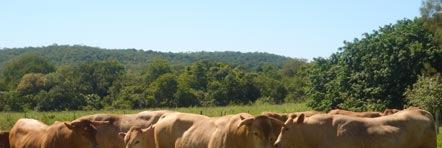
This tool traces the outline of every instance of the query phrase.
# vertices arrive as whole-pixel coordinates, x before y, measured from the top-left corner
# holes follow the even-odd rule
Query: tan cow
[[[190,128],[194,126],[197,123],[202,120],[206,120],[210,119],[209,117],[202,115],[186,113],[170,113],[172,114],[167,114],[162,117],[161,118],[154,126],[154,131],[155,141],[156,147],[161,148],[170,148],[179,147],[181,138],[183,137],[184,132],[185,132]]]
[[[436,134],[434,130],[434,123],[432,115],[426,111],[418,109],[413,110],[404,110],[392,115],[375,118],[364,118],[340,115],[334,115],[326,114],[316,115],[306,118],[303,114],[295,119],[291,118],[287,120],[275,144],[277,148],[338,148],[436,148]]]
[[[133,126],[141,128],[147,128],[152,124],[156,123],[163,114],[167,113],[171,113],[173,111],[162,110],[157,111],[145,111],[135,114],[116,115],[110,114],[98,114],[85,116],[76,120],[81,121],[81,120],[102,121],[109,121],[110,125],[97,128],[97,133],[96,138],[100,148],[120,148],[125,146],[124,141],[119,135],[120,132],[126,132]]]
[[[203,120],[198,121],[188,130],[184,134],[177,145],[182,148],[271,148],[273,143],[276,139],[274,132],[275,123],[282,127],[282,122],[276,119],[264,115],[260,115],[255,117],[249,114],[243,113],[231,115]]]
[[[140,127],[138,127],[134,126],[129,129],[127,133],[121,132],[119,134],[122,139],[123,139],[126,146],[124,147],[129,148],[154,148],[156,147],[155,143],[154,130],[154,126],[150,126],[147,128],[143,129]]]
[[[9,142],[9,132],[0,132],[0,148],[8,148],[10,147]]]
[[[96,127],[103,124],[105,122],[94,122],[85,120],[81,122],[74,121],[70,122],[56,122],[49,126],[37,120],[31,119],[22,118],[17,121],[11,130],[9,136],[10,144],[11,148],[61,148],[59,147],[68,148],[94,148],[98,146],[95,137],[96,131]]]
[[[374,118],[382,116],[382,113],[378,112],[356,112],[344,110],[339,109],[336,109],[329,111],[328,114],[333,115],[342,115],[358,117],[370,118]]]

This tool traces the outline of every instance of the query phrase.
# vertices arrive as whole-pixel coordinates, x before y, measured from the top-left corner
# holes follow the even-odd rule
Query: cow
[[[96,121],[107,121],[111,123],[106,126],[102,126],[97,128],[97,132],[96,139],[100,147],[101,148],[120,148],[125,146],[124,140],[119,136],[119,132],[126,132],[133,126],[141,128],[146,128],[153,124],[157,122],[161,116],[167,113],[171,113],[173,111],[161,110],[156,111],[145,111],[134,114],[117,115],[115,114],[98,114],[85,116],[75,119],[79,121],[85,120]]]
[[[7,131],[3,132],[0,132],[0,148],[8,148],[10,147],[9,140],[9,132],[5,132]]]
[[[123,132],[120,132],[119,135],[124,141],[125,145],[126,145],[125,148],[154,148],[156,147],[154,133],[154,126],[150,126],[147,128],[143,128],[136,126],[132,126],[127,132],[127,134]]]
[[[306,117],[302,114],[296,118],[289,118],[285,123],[275,144],[275,148],[305,148],[316,147],[339,148],[405,148],[436,148],[436,134],[434,130],[434,123],[432,115],[426,111],[418,109],[400,111],[392,115],[375,118],[366,118],[338,115],[322,114]]]
[[[76,121],[68,122],[56,122],[51,125],[47,125],[35,119],[21,118],[16,122],[11,130],[9,135],[10,145],[11,148],[57,148],[61,147],[66,148],[96,148],[98,145],[95,139],[96,132],[96,128],[107,123],[105,122],[96,122],[85,120],[80,122]]]
[[[336,109],[329,111],[328,114],[333,115],[342,115],[358,117],[370,118],[374,118],[382,116],[382,113],[378,112],[356,112],[350,111],[339,109]]]
[[[240,113],[238,114],[201,120],[195,124],[185,132],[177,145],[180,148],[191,148],[196,147],[207,148],[269,148],[273,147],[272,145],[276,139],[274,132],[276,125],[282,126],[282,122],[274,118],[263,115],[259,115],[255,117],[246,113]]]

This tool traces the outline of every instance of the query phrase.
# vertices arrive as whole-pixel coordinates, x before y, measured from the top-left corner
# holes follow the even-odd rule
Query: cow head
[[[99,121],[81,120],[75,120],[71,122],[64,122],[65,126],[71,131],[73,137],[79,145],[85,146],[89,146],[95,148],[99,147],[98,146],[95,136],[97,132],[96,127],[102,125],[109,124],[109,122],[107,121]]]
[[[298,144],[299,145],[303,145],[303,137],[300,129],[301,129],[302,124],[304,124],[305,115],[304,114],[300,114],[295,118],[290,118],[285,122],[277,139],[274,145],[277,148],[296,148]]]
[[[271,148],[277,137],[277,135],[275,129],[280,128],[283,124],[282,122],[274,118],[263,115],[258,116],[256,117],[244,118],[244,117],[240,115],[241,120],[238,126],[238,128],[245,127],[247,141],[249,141],[253,143],[254,147],[259,148]]]
[[[143,129],[139,127],[131,127],[127,133],[121,132],[119,134],[120,138],[122,138],[123,139],[126,146],[126,148],[141,148],[150,147],[150,146],[154,147],[154,126],[150,126],[147,128]]]

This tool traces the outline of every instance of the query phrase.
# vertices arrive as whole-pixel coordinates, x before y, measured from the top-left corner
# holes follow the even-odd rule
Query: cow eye
[[[140,141],[136,141],[135,144],[141,143],[140,142]]]
[[[254,135],[258,136],[260,134],[258,132],[254,132]]]
[[[288,131],[290,129],[288,128],[284,128],[284,131]]]

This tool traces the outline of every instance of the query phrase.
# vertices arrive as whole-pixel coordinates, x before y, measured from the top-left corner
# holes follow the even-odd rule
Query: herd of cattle
[[[402,110],[387,109],[383,112],[354,112],[342,110],[333,110],[327,113],[313,111],[290,113],[284,114],[268,112],[255,116],[245,113],[216,117],[210,117],[202,115],[162,110],[158,111],[145,111],[135,114],[116,115],[110,114],[99,114],[84,116],[69,122],[56,122],[51,125],[47,125],[37,120],[23,118],[18,120],[9,132],[1,132],[0,147],[23,148],[149,148],[436,148],[436,137],[435,126],[432,115],[426,111],[415,107]]]

